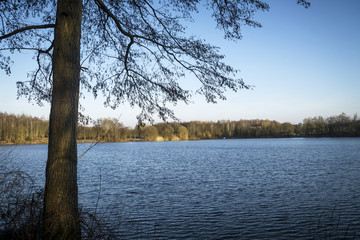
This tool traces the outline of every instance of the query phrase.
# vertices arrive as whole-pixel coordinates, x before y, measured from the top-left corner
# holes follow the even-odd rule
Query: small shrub
[[[43,191],[36,188],[32,179],[28,174],[20,170],[15,170],[10,167],[11,157],[13,157],[13,148],[9,148],[7,149],[2,149],[0,156],[0,165],[1,163],[0,172],[0,239],[40,239],[40,235],[42,224],[42,207]]]
[[[316,228],[314,231],[310,232],[310,239],[318,240],[319,239],[327,240],[338,239],[358,239],[358,237],[355,232],[351,229],[350,225],[348,225],[344,224],[341,220],[341,215],[337,213],[335,209],[334,209],[329,213],[323,212],[320,216],[318,220]]]

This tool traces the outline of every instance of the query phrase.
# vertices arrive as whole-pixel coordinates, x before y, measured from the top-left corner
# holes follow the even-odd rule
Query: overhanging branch
[[[28,26],[17,29],[10,33],[6,34],[2,36],[0,36],[0,40],[5,39],[17,34],[28,30],[39,29],[54,28],[55,26],[55,24],[46,24],[42,25],[36,25]]]
[[[132,38],[130,37],[134,37],[134,36],[124,30],[120,23],[119,19],[109,10],[102,0],[95,0],[95,2],[103,12],[104,12],[111,18],[112,18],[120,32],[126,36]]]
[[[99,8],[107,14],[115,23],[120,32],[124,35],[130,38],[130,41],[128,45],[126,50],[124,63],[125,65],[126,70],[128,73],[128,66],[127,66],[130,50],[131,47],[134,43],[134,37],[138,37],[135,35],[133,35],[128,32],[125,31],[121,25],[120,21],[119,20],[107,7],[103,2],[102,0],[95,0],[95,2],[99,7]]]

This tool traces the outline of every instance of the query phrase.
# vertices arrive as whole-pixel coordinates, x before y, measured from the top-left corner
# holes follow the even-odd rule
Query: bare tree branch
[[[42,25],[36,25],[28,26],[17,29],[10,33],[6,34],[2,36],[0,36],[0,40],[5,39],[17,34],[28,30],[39,29],[54,28],[55,26],[55,24],[46,24]]]
[[[134,44],[134,38],[135,36],[125,31],[121,25],[121,23],[117,17],[111,12],[103,2],[102,0],[95,0],[96,3],[99,7],[102,10],[114,21],[118,29],[119,29],[121,33],[130,38],[130,42],[127,47],[125,57],[125,63],[124,61],[126,71],[128,71],[128,69],[127,64],[131,46]]]
[[[120,31],[121,33],[130,38],[135,37],[129,33],[125,31],[121,25],[120,21],[107,7],[102,0],[95,0],[95,2],[99,7],[102,11],[104,11],[107,15],[113,19],[117,27]]]

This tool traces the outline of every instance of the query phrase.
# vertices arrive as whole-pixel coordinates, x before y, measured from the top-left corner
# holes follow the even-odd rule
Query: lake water
[[[117,219],[114,227],[124,239],[288,239],[330,238],[337,238],[360,239],[360,138],[294,138],[292,139],[255,139],[160,142],[113,143],[99,144],[79,160],[79,200],[84,207],[95,208],[100,191],[99,208],[108,213],[121,213],[112,217]],[[47,150],[47,145],[16,146],[17,162],[41,184],[44,180],[44,172]],[[90,144],[79,144],[79,154],[88,148]]]

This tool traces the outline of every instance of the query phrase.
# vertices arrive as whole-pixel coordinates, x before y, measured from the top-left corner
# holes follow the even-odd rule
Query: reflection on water
[[[118,230],[126,239],[139,238],[139,233],[143,238],[173,239],[293,239],[323,236],[327,233],[340,234],[334,237],[352,236],[360,233],[360,138],[333,139],[322,138],[320,139],[261,139],[239,140],[210,140],[206,141],[115,143],[100,144],[86,154],[79,162],[79,190],[81,204],[88,207],[95,207],[101,182],[101,192],[100,207],[112,206],[112,210],[121,214],[122,225],[117,226]],[[35,176],[39,182],[43,181],[46,155],[46,146],[18,146],[23,166]],[[79,147],[79,153],[85,150],[89,145],[82,143]]]

